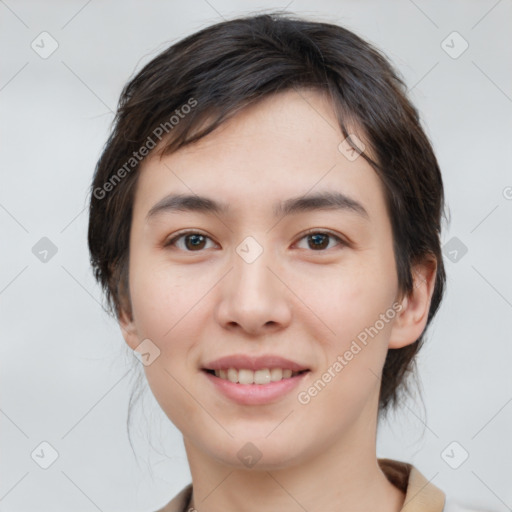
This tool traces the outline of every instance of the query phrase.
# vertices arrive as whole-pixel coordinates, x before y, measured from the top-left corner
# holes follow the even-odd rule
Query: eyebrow
[[[352,212],[369,221],[369,216],[363,205],[356,200],[340,192],[327,192],[313,194],[286,199],[275,204],[273,210],[274,217],[283,217],[303,212],[319,210],[339,210]],[[146,217],[147,221],[165,212],[193,212],[217,214],[228,214],[230,209],[228,203],[218,201],[204,196],[181,194],[170,194],[159,201],[150,209]]]

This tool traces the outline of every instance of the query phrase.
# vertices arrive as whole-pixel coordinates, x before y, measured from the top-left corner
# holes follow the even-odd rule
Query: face
[[[389,217],[386,210],[383,187],[376,173],[362,157],[350,158],[339,147],[343,137],[329,101],[317,91],[288,91],[267,99],[240,112],[207,137],[168,156],[147,158],[141,169],[135,196],[130,242],[129,285],[133,315],[120,321],[127,343],[134,349],[144,340],[159,349],[159,355],[144,368],[151,389],[168,418],[182,431],[187,447],[224,464],[243,467],[245,455],[258,454],[260,467],[276,468],[298,464],[332,448],[374,442],[372,430],[376,417],[381,371],[388,347],[413,342],[422,331],[421,325],[404,333],[406,302],[397,303],[398,286]],[[175,196],[193,196],[188,200],[177,200]]]

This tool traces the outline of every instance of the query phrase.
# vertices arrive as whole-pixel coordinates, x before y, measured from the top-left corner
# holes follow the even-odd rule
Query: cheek
[[[329,328],[328,335],[322,338],[324,357],[315,377],[315,381],[308,382],[302,398],[316,402],[313,408],[320,415],[341,403],[347,418],[352,418],[360,412],[366,402],[377,399],[380,382],[380,376],[388,348],[390,333],[396,313],[392,307],[396,289],[395,273],[387,267],[388,261],[383,258],[374,257],[366,260],[362,258],[343,268],[338,269],[322,282],[312,279],[302,281],[303,290],[311,290],[308,304]]]
[[[322,338],[323,348],[323,359],[314,376],[301,390],[302,394],[298,396],[301,407],[324,422],[332,421],[332,414],[339,414],[341,429],[345,428],[359,414],[371,414],[379,393],[380,376],[388,348],[390,332],[396,312],[392,307],[394,295],[393,281],[389,280],[385,283],[379,278],[380,274],[361,270],[361,272],[351,272],[344,278],[330,280],[329,285],[321,294],[317,290],[310,296],[316,299],[315,308],[323,322],[329,326],[329,337]],[[309,282],[310,288],[314,284]]]
[[[159,357],[152,365],[145,367],[145,373],[147,381],[152,393],[162,410],[173,424],[182,432],[192,432],[197,428],[196,425],[204,425],[204,419],[202,409],[198,407],[197,403],[187,391],[186,376],[181,373],[179,367],[173,367],[165,357]]]
[[[200,420],[201,413],[187,391],[190,387],[190,381],[198,370],[194,363],[198,360],[201,325],[206,319],[197,317],[202,313],[201,300],[212,285],[203,277],[193,280],[180,274],[176,269],[156,264],[139,265],[133,273],[130,285],[134,318],[140,339],[149,338],[158,348],[161,354],[149,365],[144,367],[147,382],[155,398],[167,416],[180,430],[190,431],[190,424]]]
[[[297,294],[310,309],[316,319],[320,319],[328,334],[327,339],[339,349],[354,339],[366,329],[371,327],[389,310],[388,317],[395,313],[391,308],[396,291],[395,277],[393,272],[383,268],[376,262],[361,262],[333,268],[329,273],[320,272],[316,275],[310,273],[297,280]],[[384,336],[390,328],[390,317],[384,325],[380,321],[377,326]]]
[[[144,261],[140,258],[133,258],[130,276],[130,291],[135,322],[141,336],[162,340],[164,346],[168,345],[165,340],[172,337],[176,331],[181,329],[189,322],[191,317],[197,314],[196,307],[201,302],[212,285],[212,276],[209,277],[207,272],[198,271],[192,275],[183,271],[177,266],[172,266],[164,262],[155,261],[149,258]]]

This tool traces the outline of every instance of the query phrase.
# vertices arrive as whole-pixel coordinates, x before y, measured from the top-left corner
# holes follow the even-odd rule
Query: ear
[[[437,266],[437,262],[435,256],[426,256],[422,262],[414,265],[412,270],[413,280],[413,288],[411,292],[401,300],[401,308],[395,320],[392,328],[388,347],[391,349],[397,349],[413,343],[420,337],[424,330],[427,322],[430,305],[435,283]]]
[[[138,333],[132,313],[128,311],[125,307],[121,307],[118,316],[118,322],[120,326],[122,333],[124,339],[128,346],[133,350],[140,344]]]

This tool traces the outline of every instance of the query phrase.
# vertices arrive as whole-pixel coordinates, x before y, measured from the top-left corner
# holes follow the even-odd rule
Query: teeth
[[[227,372],[227,376],[228,380],[234,383],[237,383],[238,381],[238,373],[236,369],[230,368]]]
[[[254,382],[254,372],[250,370],[244,369],[240,369],[238,372],[238,382],[241,384],[253,384]],[[236,369],[232,371],[236,372]]]
[[[214,370],[215,376],[216,376],[234,383],[238,383],[246,385],[253,384],[267,384],[271,382],[275,382],[292,377],[298,374],[298,372],[293,372],[289,369],[274,368],[270,369],[263,369],[255,371],[248,369],[240,369],[230,368],[226,370]]]
[[[283,370],[279,368],[272,368],[270,372],[271,381],[273,382],[281,380],[283,377]]]
[[[254,372],[254,383],[257,384],[267,384],[272,381],[271,380],[271,374],[269,369],[261,369],[263,370],[258,370]]]

